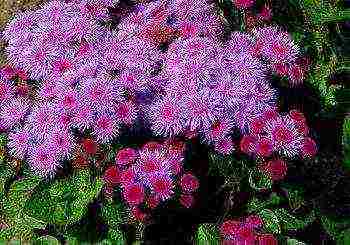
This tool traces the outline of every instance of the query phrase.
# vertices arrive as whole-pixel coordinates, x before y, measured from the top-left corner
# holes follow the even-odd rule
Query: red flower
[[[181,188],[184,193],[191,193],[198,189],[199,187],[199,182],[197,178],[191,174],[184,174],[180,180],[180,184]]]
[[[92,155],[96,154],[98,147],[98,145],[91,139],[87,138],[85,139],[84,139],[82,143],[83,149],[85,152],[91,155]]]
[[[276,74],[283,77],[283,76],[287,76],[288,74],[288,69],[289,69],[287,65],[283,63],[277,63],[272,65],[274,66],[272,67],[274,71],[275,73],[276,71]]]
[[[245,226],[246,226],[253,229],[260,228],[263,224],[263,220],[259,217],[261,216],[255,215],[252,215],[248,216],[245,220]]]
[[[119,183],[120,179],[120,174],[118,168],[115,166],[111,166],[105,171],[104,175],[104,179],[108,184],[115,185]]]
[[[10,79],[15,75],[16,71],[15,69],[8,65],[4,65],[1,69],[1,70],[4,75],[5,79],[9,80]]]
[[[174,192],[173,191],[173,183],[171,179],[169,178],[163,177],[159,177],[151,180],[152,182],[152,192],[156,194],[160,199],[164,201],[164,200],[169,199]]]
[[[150,141],[143,145],[142,150],[146,150],[153,151],[160,150],[162,148],[162,144],[159,143],[154,141]]]
[[[153,194],[152,194],[148,196],[147,201],[146,201],[149,208],[153,209],[157,207],[160,202],[160,201],[159,197]]]
[[[136,206],[143,202],[145,195],[143,186],[138,184],[132,184],[130,185],[125,187],[124,192],[123,191],[124,198],[128,204],[132,206]]]
[[[314,140],[309,137],[306,137],[303,142],[302,149],[301,148],[302,154],[302,155],[304,158],[311,157],[315,156],[317,152],[317,146]]]
[[[265,121],[263,119],[259,118],[255,118],[250,125],[250,133],[255,135],[257,134],[261,134],[263,129],[265,125]]]
[[[239,231],[241,226],[241,222],[234,220],[227,220],[222,224],[220,228],[220,232],[223,237],[227,239],[231,239],[238,234]]]
[[[242,152],[247,153],[251,153],[255,152],[256,148],[256,138],[252,136],[246,135],[241,139],[240,144],[240,148]]]
[[[257,236],[258,245],[278,245],[278,242],[275,237],[271,234],[261,234]]]
[[[127,165],[133,163],[136,159],[138,155],[137,151],[135,149],[131,148],[126,148],[119,150],[116,155],[116,164],[119,165]]]
[[[271,141],[267,138],[262,137],[262,138],[259,139],[257,143],[257,155],[264,157],[267,157],[271,155],[272,153],[272,145]]]
[[[235,6],[239,9],[248,8],[254,5],[255,1],[256,0],[234,0],[233,2]]]
[[[132,207],[131,212],[136,221],[141,221],[141,222],[145,220],[146,216],[146,214],[142,212],[139,208],[135,207]]]
[[[28,78],[27,74],[24,70],[20,69],[16,69],[16,74],[20,79],[25,81],[29,79]]]
[[[270,162],[264,164],[261,166],[260,167],[261,171],[265,173],[269,176],[270,176],[273,181],[281,180],[285,177],[288,168],[286,163],[283,160],[279,159],[275,159],[277,160],[268,161]]]
[[[125,186],[126,186],[134,182],[135,174],[133,169],[131,168],[129,168],[121,172],[120,177],[120,182]]]
[[[242,242],[242,244],[254,244],[255,239],[255,235],[252,229],[246,226],[242,226],[238,229],[237,236],[238,240]]]
[[[305,122],[306,120],[304,114],[297,110],[293,109],[294,110],[290,110],[289,114],[292,119],[297,122]]]
[[[182,194],[180,197],[179,202],[180,200],[181,205],[185,207],[185,208],[189,208],[193,206],[194,202],[194,197],[192,195],[188,194]]]

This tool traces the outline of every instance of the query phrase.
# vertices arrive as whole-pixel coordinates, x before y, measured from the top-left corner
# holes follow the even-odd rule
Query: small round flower
[[[93,125],[94,120],[93,119],[93,114],[94,112],[91,106],[83,102],[78,102],[79,105],[72,119],[72,121],[73,125],[79,129],[81,131],[87,130],[92,125]]]
[[[124,198],[129,205],[132,206],[136,206],[140,204],[144,201],[145,195],[143,186],[135,183],[124,187],[123,194]]]
[[[265,137],[260,137],[257,142],[256,149],[257,156],[258,155],[262,157],[269,157],[272,153],[273,148],[272,145],[271,140]]]
[[[131,210],[131,212],[135,220],[140,221],[144,221],[146,217],[146,214],[139,209],[141,208],[136,207],[132,207]]]
[[[180,101],[170,97],[166,97],[153,104],[146,113],[146,114],[151,124],[151,128],[153,132],[157,135],[166,136],[173,136],[179,134],[185,127],[181,117],[182,110]]]
[[[194,203],[194,199],[193,195],[189,194],[181,194],[180,199],[179,198],[180,203],[183,207],[188,208],[192,207]]]
[[[308,137],[304,138],[301,149],[301,153],[304,158],[310,158],[315,156],[317,152],[317,146],[315,142],[312,138]]]
[[[103,176],[104,181],[109,184],[113,186],[117,185],[119,183],[120,179],[120,174],[118,168],[115,166],[110,166],[105,172]]]
[[[92,155],[96,154],[96,153],[98,149],[98,145],[94,140],[89,138],[85,138],[81,143],[81,145],[84,151],[85,152],[90,155]]]
[[[153,194],[154,194],[158,197],[163,201],[167,200],[168,199],[174,194],[173,187],[173,182],[171,178],[167,176],[159,176],[151,178],[151,190]]]
[[[248,8],[253,6],[255,2],[255,0],[234,0],[233,2],[236,7],[236,8],[241,9]]]
[[[133,102],[129,101],[128,101],[117,104],[115,109],[115,113],[117,117],[117,120],[124,124],[129,125],[133,124],[137,117],[137,110],[136,106]]]
[[[54,148],[57,148],[57,157],[61,159],[62,160],[71,156],[72,151],[76,146],[76,144],[75,144],[72,136],[68,130],[62,130],[62,128],[54,127],[51,132],[48,136],[47,140],[49,144],[53,145]]]
[[[116,164],[119,165],[128,165],[132,163],[136,160],[138,156],[138,152],[135,149],[131,148],[124,148],[120,150],[119,150],[116,155]]]
[[[220,229],[220,233],[223,238],[228,239],[232,239],[237,235],[239,231],[241,226],[241,222],[234,220],[227,220],[221,225]]]
[[[222,139],[230,133],[232,128],[233,128],[234,124],[230,119],[225,118],[221,120],[219,120],[217,121],[212,124],[211,127],[205,130],[204,131],[204,135],[205,141],[212,142]]]
[[[240,142],[240,150],[245,153],[255,153],[256,151],[256,138],[252,136],[248,135],[244,135]]]
[[[219,140],[215,142],[214,143],[214,149],[218,152],[222,154],[227,155],[231,154],[235,149],[234,145],[231,138],[229,137],[224,137],[224,138]]]
[[[286,175],[287,173],[288,168],[286,163],[282,160],[281,159],[278,159],[267,162],[261,166],[260,167],[261,171],[265,173],[274,181],[282,180]]]
[[[158,142],[152,141],[150,141],[146,143],[142,146],[141,150],[144,151],[157,151],[162,149],[162,144],[161,144]]]
[[[237,233],[237,241],[239,241],[239,244],[254,244],[256,239],[256,237],[253,230],[249,227],[242,225],[239,229]]]
[[[258,245],[278,245],[278,240],[271,234],[259,234],[257,237]]]
[[[119,128],[115,120],[110,116],[106,113],[102,113],[101,115],[97,115],[96,122],[96,123],[93,128],[93,133],[99,143],[106,143],[110,141],[115,137],[119,135]]]
[[[28,111],[29,111],[30,105],[28,100],[21,98],[16,98],[3,104],[1,109],[0,110],[0,120],[5,127],[9,129],[12,128],[21,122],[25,117]]]
[[[270,21],[272,18],[272,11],[271,7],[265,4],[260,10],[260,12],[258,16],[261,20],[268,21]]]
[[[157,207],[160,202],[160,198],[155,194],[151,194],[147,197],[147,201],[146,201],[149,208],[153,209]]]
[[[30,135],[26,130],[22,129],[15,132],[10,132],[8,136],[8,141],[7,145],[9,149],[10,154],[15,157],[23,160],[27,152],[29,145]]]
[[[199,188],[199,182],[197,178],[193,175],[189,173],[187,173],[182,176],[180,180],[180,186],[182,190],[182,192],[187,193],[191,193],[195,191]]]
[[[131,168],[129,168],[123,171],[121,171],[120,176],[120,183],[123,185],[121,186],[125,186],[132,185],[135,181],[135,176],[136,178],[135,171]]]
[[[262,117],[258,117],[253,120],[249,126],[249,132],[253,135],[257,135],[262,133],[263,131],[263,129],[265,125],[265,121]]]
[[[53,177],[57,169],[60,164],[56,156],[57,149],[54,148],[50,145],[38,145],[36,146],[32,146],[29,150],[30,154],[28,154],[28,161],[30,168],[34,174],[45,178],[49,177]]]
[[[256,215],[251,215],[247,217],[246,217],[244,222],[245,226],[249,227],[251,229],[257,229],[262,227],[263,223],[263,221],[260,216]]]

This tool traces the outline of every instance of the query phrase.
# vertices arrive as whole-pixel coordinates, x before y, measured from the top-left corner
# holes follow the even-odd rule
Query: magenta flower
[[[137,118],[138,114],[138,110],[136,106],[133,102],[129,101],[124,101],[126,102],[122,102],[116,105],[115,109],[115,113],[117,117],[117,120],[127,125],[132,125],[135,121]]]
[[[77,145],[74,142],[73,136],[72,136],[68,130],[65,130],[59,127],[54,127],[51,132],[48,139],[46,141],[47,143],[52,145],[53,147],[57,149],[57,157],[61,160],[63,160],[72,156],[73,149],[75,149]]]
[[[179,183],[183,193],[191,193],[195,191],[199,188],[199,180],[193,175],[189,173],[187,173],[182,176]]]
[[[273,63],[293,63],[296,59],[299,52],[297,47],[294,43],[289,34],[280,30],[278,27],[274,26],[262,27],[264,28],[255,29],[254,32],[257,42],[264,44],[261,48],[261,54],[267,58]]]
[[[73,125],[79,129],[81,131],[87,130],[92,124],[93,126],[94,118],[94,112],[91,106],[87,103],[86,103],[81,99],[79,100],[78,101],[78,106],[74,115],[73,116],[72,121]]]
[[[3,125],[7,128],[10,129],[14,127],[20,123],[26,116],[29,110],[30,106],[29,101],[23,98],[15,98],[2,105],[2,107],[0,113],[0,120]]]
[[[259,166],[259,168],[262,172],[266,174],[274,181],[282,180],[286,175],[287,173],[288,168],[286,163],[282,160],[280,159],[276,159],[263,164]]]
[[[121,166],[128,165],[134,162],[138,156],[138,152],[135,149],[131,148],[124,148],[120,150],[119,150],[116,155],[116,164]]]
[[[149,110],[146,111],[146,115],[150,122],[152,131],[157,135],[166,136],[170,137],[179,134],[185,127],[183,120],[181,117],[183,110],[181,102],[173,98],[169,97],[166,97],[150,106]]]
[[[215,141],[217,141],[223,138],[230,133],[231,133],[231,131],[234,126],[234,122],[230,119],[226,117],[223,118],[218,120],[211,125],[211,127],[204,130],[204,141],[206,141],[212,143]]]
[[[186,208],[191,208],[194,204],[194,199],[193,195],[189,194],[181,194],[180,198],[179,200],[181,205]]]
[[[127,186],[124,186],[123,191],[123,196],[125,200],[128,204],[132,206],[136,206],[143,202],[145,197],[145,191],[142,185],[133,183]]]
[[[14,94],[14,90],[13,86],[9,84],[9,83],[2,79],[0,79],[0,105],[5,101],[11,98]]]
[[[235,6],[239,9],[241,9],[248,8],[253,6],[255,2],[255,0],[234,0],[233,2]]]
[[[14,132],[10,132],[8,136],[8,140],[7,146],[11,155],[19,159],[24,159],[25,156],[29,147],[30,134],[24,129],[21,129]]]
[[[57,169],[60,165],[59,160],[55,157],[57,156],[56,154],[58,149],[53,147],[52,145],[48,145],[44,144],[46,145],[36,145],[31,147],[29,151],[30,151],[30,154],[28,154],[28,161],[30,168],[34,174],[45,178],[48,177],[53,177]]]
[[[224,137],[224,138],[217,140],[219,141],[214,142],[214,149],[218,152],[225,155],[231,154],[235,149],[234,145],[231,138],[229,137]]]
[[[164,201],[170,198],[174,193],[173,189],[174,187],[173,182],[171,178],[167,176],[159,176],[151,178],[151,191],[162,200]]]
[[[110,116],[106,113],[99,113],[96,117],[95,123],[96,123],[93,128],[93,134],[96,138],[96,140],[100,143],[106,143],[110,141],[119,135],[119,127],[117,124],[116,120],[114,120],[112,116]]]

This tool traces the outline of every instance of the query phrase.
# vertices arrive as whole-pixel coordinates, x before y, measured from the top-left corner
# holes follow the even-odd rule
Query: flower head
[[[126,165],[133,163],[137,158],[138,157],[138,153],[135,149],[131,148],[124,148],[120,150],[119,150],[116,155],[116,164],[119,165],[123,166]]]
[[[180,180],[180,184],[181,188],[184,193],[191,193],[195,191],[199,188],[199,182],[197,178],[193,175],[189,173],[187,173],[182,176]]]
[[[29,110],[30,106],[29,101],[23,98],[15,98],[3,104],[1,109],[0,110],[0,120],[3,125],[7,128],[12,128],[20,123],[26,116]]]
[[[151,188],[152,192],[156,195],[162,200],[164,201],[170,198],[174,192],[173,191],[174,185],[173,187],[173,182],[171,178],[167,176],[157,176],[152,178],[151,179]]]
[[[10,153],[15,157],[20,159],[24,159],[25,156],[29,147],[30,134],[24,129],[21,129],[14,132],[10,132],[8,137],[9,141],[8,141],[7,145],[9,148]]]
[[[124,187],[123,194],[124,198],[128,204],[132,206],[136,206],[143,202],[145,197],[145,194],[143,186],[139,184],[134,183]]]
[[[30,168],[34,173],[35,174],[42,177],[53,177],[57,169],[60,165],[60,164],[57,157],[57,151],[58,149],[53,147],[52,145],[34,145],[36,146],[31,146],[29,150],[30,154],[28,154],[28,161]]]

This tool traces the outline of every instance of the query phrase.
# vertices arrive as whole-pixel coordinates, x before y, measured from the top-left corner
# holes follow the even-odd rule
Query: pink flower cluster
[[[278,243],[277,239],[273,235],[269,234],[264,234],[260,232],[263,224],[263,220],[259,216],[255,215],[252,215],[247,217],[242,221],[230,219],[222,223],[220,227],[220,233],[222,238],[223,244],[228,245],[234,244],[237,245],[255,244],[264,245],[277,245]]]
[[[240,143],[241,151],[248,154],[254,154],[259,157],[264,158],[268,158],[275,152],[282,156],[289,158],[294,158],[300,156],[305,157],[313,157],[317,151],[316,143],[308,135],[309,132],[304,115],[300,112],[296,110],[291,110],[288,114],[280,115],[275,111],[267,111],[260,117],[255,119],[250,125],[249,130],[249,134],[243,136]]]
[[[178,185],[180,187],[182,194],[179,201],[186,207],[190,207],[194,201],[192,194],[199,186],[199,182],[196,177],[189,173],[183,173],[183,168],[182,164],[184,147],[184,143],[171,140],[168,140],[162,143],[154,142],[147,142],[144,146],[137,150],[132,148],[124,148],[118,151],[116,155],[116,164],[108,168],[105,172],[104,177],[107,191],[111,192],[114,187],[118,185],[121,187],[123,196],[125,201],[136,213],[140,214],[138,207],[141,203],[146,203],[149,208],[156,208],[161,201],[165,201],[171,198],[175,193],[175,186]]]

